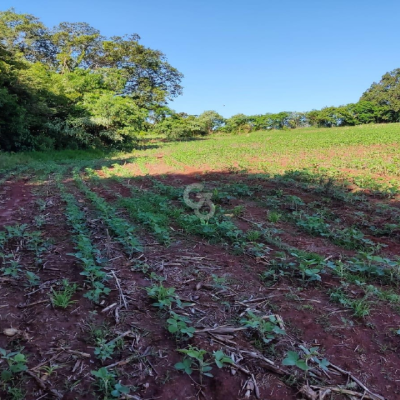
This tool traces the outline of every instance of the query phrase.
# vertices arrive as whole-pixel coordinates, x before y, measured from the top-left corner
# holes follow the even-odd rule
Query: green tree
[[[206,135],[208,132],[206,126],[204,122],[200,121],[198,117],[191,115],[183,115],[175,114],[171,116],[166,118],[156,125],[154,129],[156,133],[165,135],[169,139],[185,139],[194,137],[200,135]]]
[[[249,132],[251,131],[253,126],[251,123],[251,119],[250,117],[243,114],[236,114],[226,120],[225,126],[223,128],[224,131],[229,132],[237,132],[235,133]]]
[[[364,92],[359,101],[368,101],[377,106],[381,107],[380,113],[383,119],[389,122],[395,122],[400,121],[400,68],[384,74],[378,83],[374,82],[369,89]]]
[[[225,123],[225,119],[219,114],[215,111],[205,111],[201,114],[200,114],[198,118],[199,122],[204,124],[205,126],[206,131],[210,134],[220,127]]]
[[[106,38],[96,29],[85,23],[62,23],[50,31],[38,18],[28,14],[19,14],[11,9],[0,13],[0,150],[21,150],[71,147],[72,148],[103,145],[124,147],[135,143],[137,135],[149,126],[147,119],[149,112],[157,112],[165,106],[167,101],[180,94],[182,74],[168,63],[164,54],[139,44],[139,35]],[[196,120],[190,119],[180,124],[192,133],[200,129]]]

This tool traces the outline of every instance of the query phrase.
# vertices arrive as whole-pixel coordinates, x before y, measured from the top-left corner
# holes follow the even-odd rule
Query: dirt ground
[[[210,192],[222,185],[243,184],[257,188],[251,195],[223,197],[220,206],[229,214],[241,207],[245,211],[229,218],[243,234],[266,222],[271,211],[263,202],[272,192],[281,190],[285,196],[296,196],[307,204],[321,201],[321,195],[311,190],[236,174],[210,172],[207,168],[173,173],[165,166],[148,166],[149,176],[143,177],[136,165],[131,165],[132,179],[113,180],[98,172],[101,182],[86,180],[87,187],[116,209],[119,217],[131,222],[142,245],[141,251],[129,255],[110,230],[102,216],[71,178],[64,177],[63,183],[84,214],[92,243],[106,260],[105,268],[111,293],[96,304],[83,296],[88,285],[81,273],[82,265],[74,255],[77,251],[63,201],[52,177],[38,183],[31,174],[4,182],[0,192],[0,227],[27,224],[27,231],[40,231],[42,249],[39,262],[29,245],[29,239],[11,238],[1,252],[13,255],[24,271],[35,272],[40,283],[30,286],[25,278],[0,275],[0,348],[23,353],[27,359],[27,369],[16,378],[0,385],[0,397],[6,399],[37,399],[41,398],[80,399],[108,398],[91,372],[104,367],[114,375],[114,381],[130,387],[129,395],[119,394],[109,398],[158,399],[211,399],[216,400],[254,398],[273,400],[306,399],[400,399],[400,334],[400,303],[366,295],[366,286],[371,285],[383,292],[399,294],[397,281],[368,280],[364,282],[348,281],[326,269],[319,280],[309,281],[289,273],[261,279],[286,249],[289,263],[293,261],[289,248],[318,254],[324,261],[352,260],[359,252],[303,230],[293,221],[284,218],[268,226],[278,231],[279,244],[259,239],[264,254],[237,253],[227,240],[215,241],[187,232],[173,218],[169,224],[170,244],[162,245],[148,226],[132,220],[127,210],[118,206],[119,199],[132,197],[130,188],[134,187],[146,194],[153,190],[154,179],[169,187],[179,188],[202,181]],[[380,227],[391,222],[397,211],[393,200],[385,201],[393,214],[378,214],[375,207],[377,200],[371,197],[366,202],[350,204],[333,198],[326,203],[333,214],[331,226],[357,226],[367,240],[387,245],[375,254],[395,261],[400,252],[400,235],[396,227],[387,235],[372,235],[370,226]],[[167,312],[154,306],[146,290],[154,281],[150,271],[162,277],[164,286],[174,288],[185,306],[174,310],[189,319],[196,331],[193,337],[176,337],[166,329]],[[178,350],[191,346],[207,351],[206,360],[211,363],[213,353],[221,350],[233,361],[220,368],[212,363],[212,378],[195,370],[189,375],[173,367],[184,358]],[[278,325],[284,334],[274,334],[272,340],[265,340],[256,328],[244,327],[242,321],[250,311],[268,322],[270,315],[278,318]],[[63,278],[78,285],[70,306],[65,309],[54,307],[50,295],[61,288]],[[365,299],[369,306],[368,313],[360,319],[348,305],[333,301],[332,292],[341,287],[352,300]],[[309,371],[282,363],[290,350],[307,359],[304,349],[317,348],[318,354],[308,358]],[[102,360],[95,354],[100,341],[118,343],[111,358]],[[318,368],[312,357],[330,362],[328,368]],[[10,388],[18,388],[25,397],[17,397]],[[7,361],[3,356],[0,369],[7,369]],[[281,205],[281,213],[292,212]],[[171,199],[171,204],[179,206],[179,201]],[[12,328],[12,335],[5,331]]]

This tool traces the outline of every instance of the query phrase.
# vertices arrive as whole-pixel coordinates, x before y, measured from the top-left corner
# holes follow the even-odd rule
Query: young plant
[[[261,234],[261,232],[254,230],[250,230],[246,233],[246,237],[249,242],[255,242],[260,238]]]
[[[5,261],[5,259],[13,257],[12,255],[3,255],[3,260],[5,265],[2,269],[3,273],[3,275],[8,276],[10,276],[17,279],[22,268],[18,261],[15,260]]]
[[[196,331],[194,327],[190,327],[186,324],[190,323],[190,322],[189,318],[180,315],[172,311],[170,311],[170,315],[171,315],[169,319],[167,319],[168,329],[169,332],[175,334],[178,338],[182,338],[186,335],[189,337],[193,337],[194,332]]]
[[[219,350],[213,352],[214,361],[218,368],[222,368],[226,366],[226,364],[234,364],[233,360],[228,356],[221,350]]]
[[[27,362],[25,355],[19,352],[8,352],[4,349],[0,348],[0,355],[2,359],[6,360],[7,368],[3,369],[0,376],[3,383],[9,382],[14,379],[16,374],[27,370],[26,362]]]
[[[91,374],[97,378],[97,383],[98,391],[104,395],[104,400],[107,400],[113,398],[121,398],[121,396],[128,394],[130,390],[130,388],[122,385],[122,384],[116,381],[116,375],[103,367],[96,371],[91,371]]]
[[[321,281],[320,273],[324,271],[325,265],[323,258],[319,256],[311,253],[307,253],[300,251],[290,253],[292,256],[296,257],[298,261],[298,265],[294,265],[301,274],[301,278],[303,282],[308,281]]]
[[[34,217],[35,225],[39,228],[43,226],[45,224],[46,220],[45,216],[41,215],[39,215]]]
[[[282,214],[279,213],[275,211],[270,211],[268,214],[268,220],[273,223],[277,223],[282,218]]]
[[[108,342],[104,339],[97,339],[97,347],[95,347],[94,355],[95,354],[100,360],[104,361],[107,359],[112,359],[112,355],[114,352],[116,345],[116,343],[112,342]]]
[[[111,289],[105,286],[102,282],[96,281],[93,284],[93,288],[83,295],[87,298],[95,303],[100,303],[100,299],[102,295],[107,295],[110,293]]]
[[[161,282],[158,285],[154,284],[150,287],[146,287],[147,294],[151,298],[157,300],[153,305],[162,309],[171,309],[172,305],[175,303],[178,307],[183,306],[179,298],[175,293],[175,288],[165,288]]]
[[[290,366],[295,366],[301,369],[307,373],[311,368],[309,365],[309,361],[313,361],[321,370],[327,371],[327,367],[330,365],[329,361],[325,359],[326,358],[321,359],[317,357],[318,353],[318,347],[312,347],[309,349],[303,346],[299,346],[304,353],[304,357],[300,358],[299,354],[293,351],[289,351],[286,358],[282,361],[283,365]]]
[[[245,207],[242,205],[237,205],[239,206],[235,206],[232,211],[233,215],[236,217],[242,216],[245,210]]]
[[[295,366],[303,370],[304,371],[308,371],[309,369],[308,364],[307,366],[306,360],[301,359],[298,353],[293,351],[289,351],[285,359],[283,359],[282,364],[286,366]]]
[[[202,382],[202,376],[204,375],[210,377],[214,376],[209,372],[212,370],[211,363],[206,361],[204,358],[208,351],[191,346],[187,349],[178,349],[179,352],[184,354],[187,356],[180,362],[174,365],[177,370],[181,370],[190,375],[192,374],[193,370],[199,371],[200,375],[200,382]]]
[[[225,276],[219,277],[215,274],[212,274],[213,285],[216,289],[225,290],[227,286],[227,279]]]
[[[283,334],[287,333],[279,327],[278,322],[275,316],[271,315],[264,317],[260,317],[256,315],[252,312],[248,310],[248,316],[240,321],[242,325],[246,327],[251,328],[258,332],[260,336],[262,341],[267,344],[276,338],[276,335]]]
[[[51,300],[54,307],[64,308],[64,309],[75,302],[71,300],[72,296],[73,296],[77,289],[77,284],[75,284],[75,283],[71,285],[68,280],[69,279],[64,279],[62,283],[63,287],[63,290],[57,291],[53,290],[52,288],[52,293]]]
[[[40,284],[40,280],[39,276],[38,276],[32,272],[31,271],[27,271],[26,274],[26,276],[28,280],[28,286],[32,287],[41,285]]]

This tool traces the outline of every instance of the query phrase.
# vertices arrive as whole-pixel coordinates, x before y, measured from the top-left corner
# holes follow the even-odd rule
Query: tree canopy
[[[374,82],[371,86],[361,97],[360,101],[369,101],[376,106],[381,108],[382,118],[388,121],[400,121],[400,68],[399,68],[384,74],[378,83]]]
[[[162,52],[148,48],[139,43],[140,38],[137,34],[107,38],[101,35],[100,31],[85,23],[72,23],[64,22],[51,29],[47,27],[37,18],[29,14],[18,14],[12,9],[0,13],[0,149],[11,150],[92,146],[99,144],[122,146],[132,144],[137,134],[146,127],[148,112],[161,106],[182,93],[181,81],[183,76],[179,71],[170,65]]]

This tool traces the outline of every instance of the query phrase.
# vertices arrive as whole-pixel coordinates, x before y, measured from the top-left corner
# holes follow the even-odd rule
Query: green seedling
[[[293,351],[289,351],[287,354],[286,358],[282,361],[282,364],[286,366],[295,366],[303,370],[304,371],[308,371],[309,369],[308,365],[307,365],[306,361],[300,358],[299,354]]]
[[[277,335],[287,334],[284,330],[279,327],[277,318],[273,314],[265,317],[260,317],[256,315],[253,312],[249,311],[247,313],[247,318],[243,318],[239,321],[243,326],[254,329],[260,335],[261,339],[265,344],[269,343],[276,338],[276,334]]]
[[[91,374],[97,378],[97,383],[98,391],[104,395],[104,400],[107,400],[113,398],[120,398],[130,392],[130,388],[123,385],[116,381],[116,375],[107,369],[103,367],[96,371],[91,371]]]
[[[222,277],[218,277],[216,274],[212,274],[213,285],[216,289],[225,290],[227,286],[227,278],[223,276]]]
[[[167,321],[167,327],[169,332],[174,334],[179,338],[183,337],[186,335],[189,337],[193,337],[193,335],[196,330],[196,329],[187,325],[190,321],[189,318],[180,315],[172,311],[170,311],[170,317]]]
[[[75,284],[75,283],[71,285],[67,279],[64,279],[62,283],[63,287],[63,290],[58,291],[54,291],[54,289],[52,289],[52,293],[51,300],[54,307],[64,308],[64,309],[76,302],[71,300],[72,297],[75,293],[77,289],[77,284]]]
[[[150,287],[146,287],[147,294],[151,298],[157,300],[153,305],[161,309],[171,309],[172,305],[175,304],[179,307],[182,307],[182,304],[179,298],[175,293],[175,288],[165,288],[161,282],[157,285],[153,285]]]
[[[293,351],[289,351],[286,358],[282,362],[283,365],[290,366],[295,366],[307,373],[311,368],[309,365],[310,360],[317,364],[320,369],[327,371],[327,368],[330,364],[328,360],[324,359],[320,359],[316,357],[318,354],[318,347],[312,347],[309,349],[303,346],[300,346],[304,353],[304,358],[300,358],[299,354]]]
[[[22,268],[18,261],[14,260],[4,261],[7,258],[9,258],[13,256],[11,255],[7,256],[3,256],[3,260],[6,266],[2,268],[3,274],[3,275],[8,276],[10,276],[14,278],[18,278]]]
[[[235,206],[232,211],[233,215],[236,217],[242,216],[245,210],[245,207],[242,205],[237,205],[239,206]]]
[[[101,296],[110,294],[111,289],[107,287],[101,282],[98,282],[98,281],[93,283],[93,289],[89,290],[84,296],[95,303],[99,303],[100,301]]]
[[[28,286],[32,287],[41,285],[40,284],[40,280],[39,276],[38,276],[32,272],[31,271],[27,271],[26,274],[26,276],[28,280]]]
[[[213,352],[214,360],[218,368],[222,368],[228,365],[234,364],[233,360],[228,356],[221,350],[219,350]]]
[[[268,220],[273,223],[278,223],[282,217],[282,214],[279,213],[275,211],[270,211],[268,214]]]
[[[204,359],[208,351],[191,346],[187,349],[178,349],[179,352],[185,354],[186,357],[179,363],[175,364],[175,368],[178,370],[181,370],[190,375],[192,374],[193,370],[199,371],[200,377],[200,382],[202,382],[202,376],[214,377],[210,372],[212,370],[211,363]]]
[[[260,238],[261,234],[261,232],[254,230],[250,230],[246,233],[246,237],[249,242],[255,242]]]
[[[98,345],[95,348],[94,354],[101,360],[103,361],[107,359],[112,359],[112,356],[114,352],[116,345],[114,342],[108,342],[104,339],[97,339],[96,344]]]
[[[3,383],[9,382],[14,379],[15,375],[22,372],[28,370],[26,365],[27,361],[25,356],[20,352],[8,352],[4,349],[0,348],[0,353],[1,359],[5,360],[7,364],[7,368],[3,369],[0,376]]]

